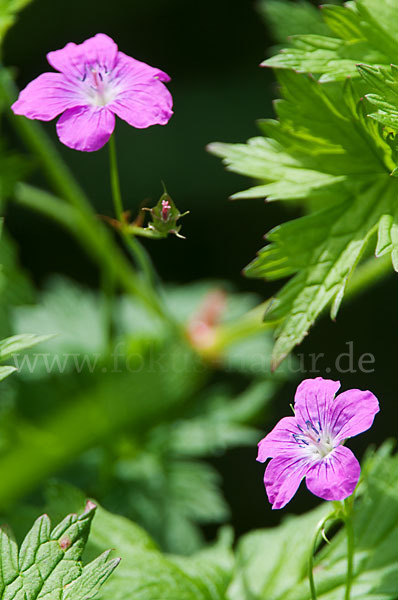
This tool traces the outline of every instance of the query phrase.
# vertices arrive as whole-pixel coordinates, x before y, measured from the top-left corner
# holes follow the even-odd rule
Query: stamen
[[[308,442],[301,437],[300,435],[296,434],[292,434],[296,442],[301,446],[303,444],[307,446],[309,445],[309,442]]]
[[[312,421],[307,420],[306,422],[307,428],[308,430],[312,429],[316,435],[319,435],[319,432],[314,426],[311,422]]]

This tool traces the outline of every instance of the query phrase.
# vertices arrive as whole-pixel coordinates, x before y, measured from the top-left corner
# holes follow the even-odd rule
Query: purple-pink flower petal
[[[14,113],[18,115],[23,115],[31,119],[39,119],[45,121],[52,120],[63,112],[68,109],[85,103],[84,99],[79,93],[79,89],[69,81],[60,73],[44,73],[32,81],[21,91],[18,99],[11,107]]]
[[[333,501],[343,500],[352,494],[358,482],[360,475],[360,466],[358,461],[352,452],[347,448],[343,446],[338,446],[326,457],[316,462],[308,471],[306,478],[306,484],[309,490],[314,494],[326,500]]]
[[[115,100],[108,105],[108,108],[114,112],[118,117],[124,120],[130,125],[136,128],[145,128],[155,124],[165,125],[169,120],[173,113],[172,108],[172,98],[170,93],[166,87],[159,81],[154,80],[150,84],[138,83],[132,88],[120,92]]]
[[[86,40],[81,44],[69,43],[62,49],[47,53],[47,60],[51,66],[62,73],[71,77],[83,77],[87,66],[96,65],[103,67],[108,71],[112,70],[115,64],[118,53],[118,48],[116,44],[110,37],[100,32],[93,37]]]
[[[265,471],[264,478],[264,482],[269,500],[273,509],[279,509],[284,507],[292,498],[296,492],[303,478],[307,473],[309,466],[307,459],[298,457],[278,456],[270,461]]]
[[[163,71],[132,58],[119,51],[115,42],[106,34],[98,34],[80,44],[69,43],[62,49],[47,53],[48,62],[60,73],[45,73],[29,84],[21,93],[18,100],[11,106],[14,112],[32,119],[50,120],[62,113],[57,125],[57,131],[61,141],[71,148],[86,151],[98,150],[107,142],[114,128],[115,114],[136,128],[144,128],[157,124],[166,125],[172,115],[172,96],[163,83],[170,80],[169,76]]]
[[[301,382],[296,391],[294,408],[295,412],[295,416],[299,425],[305,428],[308,421],[318,428],[324,429],[328,419],[329,410],[334,400],[334,397],[340,387],[340,381],[327,380],[319,377],[312,379],[307,379]]]
[[[91,152],[99,149],[108,141],[114,129],[115,123],[115,118],[113,113],[105,107],[78,107],[67,110],[60,118],[57,123],[57,132],[60,139],[64,144],[71,148],[78,150]]]
[[[283,417],[277,424],[269,434],[258,443],[258,453],[257,460],[260,462],[264,462],[269,458],[287,454],[291,456],[300,451],[300,449],[293,436],[300,433],[296,421],[295,417]]]
[[[369,391],[363,391],[356,389],[351,389],[337,396],[334,402],[332,411],[329,417],[329,427],[336,443],[341,443],[347,438],[352,437],[367,430],[372,426],[375,416],[379,411],[379,404],[377,398]]]
[[[258,443],[258,461],[263,462],[271,458],[265,472],[264,481],[268,497],[274,508],[281,508],[292,498],[304,476],[308,489],[316,495],[326,500],[343,500],[353,493],[360,477],[360,465],[351,451],[343,446],[344,440],[368,429],[372,424],[379,407],[377,398],[370,391],[349,390],[335,397],[340,385],[338,381],[327,380],[318,378],[305,380],[298,386],[295,398],[295,416],[282,418],[271,432]]]
[[[156,79],[160,80],[162,82],[169,82],[170,78],[168,74],[161,70],[127,55],[119,50],[117,58],[113,71],[113,75],[116,80],[129,80],[132,85],[139,82],[147,82]]]

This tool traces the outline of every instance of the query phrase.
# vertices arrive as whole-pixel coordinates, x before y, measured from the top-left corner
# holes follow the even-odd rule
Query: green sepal
[[[152,219],[147,228],[157,233],[161,237],[166,237],[170,234],[174,234],[178,237],[185,239],[179,232],[181,228],[181,225],[177,223],[180,218],[186,215],[189,211],[181,213],[168,193],[163,182],[163,188],[164,190],[157,204],[152,209],[144,209],[149,211]]]

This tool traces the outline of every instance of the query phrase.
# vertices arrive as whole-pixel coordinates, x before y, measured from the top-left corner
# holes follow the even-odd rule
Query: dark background
[[[203,0],[199,3],[180,0],[134,2],[130,0],[70,0],[66,3],[55,0],[37,0],[24,10],[17,24],[8,35],[4,53],[4,64],[16,67],[18,86],[22,87],[43,71],[50,70],[45,58],[46,52],[60,48],[70,41],[80,42],[100,31],[109,34],[124,52],[170,73],[175,114],[167,126],[136,130],[119,121],[117,125],[117,140],[125,205],[134,213],[145,199],[155,202],[160,195],[162,178],[181,211],[192,211],[183,221],[184,241],[174,238],[146,244],[164,281],[184,284],[194,280],[214,278],[231,280],[238,290],[257,291],[263,299],[269,296],[280,286],[245,279],[240,271],[263,245],[262,235],[275,225],[298,214],[298,209],[275,203],[266,205],[260,200],[228,202],[229,195],[251,185],[247,179],[224,171],[220,160],[206,153],[205,146],[212,141],[242,142],[257,134],[256,119],[272,116],[272,99],[277,93],[272,73],[258,66],[275,42],[251,0]],[[324,352],[326,356],[318,363],[322,372],[309,374],[342,379],[343,390],[353,387],[372,390],[380,399],[382,410],[371,431],[351,441],[349,445],[360,456],[368,445],[396,434],[397,317],[396,301],[397,283],[392,275],[355,299],[344,304],[335,324],[323,316],[298,351],[308,357],[312,353]],[[34,215],[11,207],[7,216],[8,226],[21,248],[21,261],[40,286],[52,272],[60,272],[90,285],[96,285],[96,271],[75,243],[54,225]],[[268,524],[281,516],[271,513],[262,484],[263,467],[255,462],[255,449],[238,449],[215,461],[223,475],[225,492],[233,512],[233,523],[238,532]],[[107,167],[107,148],[93,154],[75,152],[57,143],[58,147],[100,213],[112,214]],[[346,341],[353,341],[355,362],[364,351],[375,356],[374,373],[336,373],[333,367],[336,355],[347,351]],[[286,413],[296,385],[294,381],[282,390],[271,415],[271,424]],[[298,512],[317,502],[303,487],[288,508]],[[54,122],[44,125],[49,134],[56,140]],[[40,183],[40,176],[34,172],[31,178]]]

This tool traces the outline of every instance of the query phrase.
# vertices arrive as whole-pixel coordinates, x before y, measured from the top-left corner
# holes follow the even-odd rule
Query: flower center
[[[334,448],[333,440],[328,432],[323,432],[319,420],[316,428],[312,422],[308,420],[306,423],[307,430],[303,429],[298,423],[297,426],[300,433],[296,434],[291,434],[300,447],[307,449],[310,454],[314,454],[322,458],[328,455]]]
[[[82,81],[84,88],[84,92],[90,103],[95,106],[104,106],[115,99],[116,95],[116,89],[110,76],[111,74],[104,65],[96,64],[84,64],[84,74],[81,81]]]

